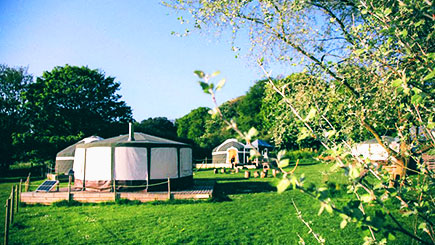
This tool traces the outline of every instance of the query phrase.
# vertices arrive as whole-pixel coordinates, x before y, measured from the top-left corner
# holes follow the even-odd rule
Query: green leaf
[[[205,73],[204,72],[199,70],[195,70],[194,73],[201,79],[203,79],[205,77]]]
[[[435,52],[430,52],[432,53],[427,53],[427,55],[426,56],[430,59],[435,60]]]
[[[213,117],[211,118],[215,118],[218,114],[218,112],[217,108],[214,108],[208,111],[208,113]]]
[[[310,120],[315,117],[317,111],[316,109],[312,107],[309,112],[305,119],[302,121],[307,122]]]
[[[427,228],[427,224],[423,222],[424,223],[420,223],[420,226],[419,224],[418,229],[426,230]]]
[[[257,135],[258,135],[258,131],[253,127],[252,126],[248,132],[247,136],[251,138]]]
[[[288,160],[290,159],[283,159],[278,162],[278,166],[279,168],[283,168],[288,166],[290,161]]]
[[[435,69],[433,70],[431,71],[433,72],[431,72],[422,79],[425,81],[431,79],[435,76]]]
[[[393,87],[397,87],[401,86],[403,81],[401,80],[403,79],[397,79],[393,81],[392,84]]]
[[[218,91],[225,85],[226,81],[226,79],[221,79],[218,83],[216,87],[216,91]]]
[[[353,167],[350,168],[349,176],[353,179],[358,178],[360,173],[359,172],[357,168]]]
[[[209,88],[210,90],[210,85],[207,83],[200,81],[199,82],[199,83],[205,93],[210,94]]]
[[[291,184],[289,179],[285,178],[281,180],[277,186],[277,189],[278,193],[283,193],[290,185]]]
[[[341,223],[340,224],[340,228],[343,229],[347,226],[348,223],[347,220],[343,219]]]
[[[211,76],[212,77],[214,77],[220,74],[220,71],[216,71],[212,73]]]
[[[419,26],[424,24],[425,20],[421,20],[414,24],[415,27],[419,27]]]
[[[285,156],[286,152],[286,150],[282,150],[278,152],[277,157],[279,159],[280,159]]]
[[[320,216],[323,212],[325,208],[325,207],[322,203],[321,206],[318,212],[318,216]]]
[[[422,101],[422,96],[420,94],[416,94],[412,96],[411,99],[411,103],[416,104]]]
[[[387,16],[392,13],[392,10],[390,8],[386,8],[384,11],[385,16]]]
[[[301,141],[311,136],[311,135],[307,128],[303,127],[299,128],[299,130],[300,130],[297,141]]]
[[[361,200],[366,203],[368,203],[372,201],[372,197],[368,194],[365,194],[361,196]]]
[[[325,209],[328,213],[332,213],[333,211],[332,206],[329,204],[325,204]]]
[[[330,138],[336,134],[336,131],[334,130],[330,130],[325,133],[325,137]]]
[[[263,65],[264,61],[264,57],[260,57],[262,58],[258,59],[258,63],[259,65]]]

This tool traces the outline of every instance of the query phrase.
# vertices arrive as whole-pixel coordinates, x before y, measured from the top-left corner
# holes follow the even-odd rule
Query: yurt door
[[[232,149],[228,149],[227,154],[227,163],[233,163],[231,164],[239,163],[238,152],[238,150],[234,148],[230,148]]]

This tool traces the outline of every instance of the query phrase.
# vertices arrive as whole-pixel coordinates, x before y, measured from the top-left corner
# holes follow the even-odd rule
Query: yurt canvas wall
[[[93,143],[81,145],[77,147],[74,161],[75,187],[84,187],[99,190],[110,190],[115,180],[117,187],[135,187],[152,190],[163,189],[167,189],[167,184],[158,184],[166,182],[169,177],[171,180],[171,189],[181,189],[191,185],[193,182],[192,165],[192,150],[190,146],[186,144],[149,135],[135,132],[134,137],[135,141],[128,141],[128,135],[124,135]]]

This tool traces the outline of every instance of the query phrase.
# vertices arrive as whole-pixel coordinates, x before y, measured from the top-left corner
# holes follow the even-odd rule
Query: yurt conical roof
[[[183,143],[163,138],[142,133],[135,132],[134,135],[134,141],[129,141],[129,134],[122,135],[95,142],[83,145],[83,147],[94,146],[92,147],[99,146],[125,146],[141,144],[154,145],[169,145],[190,146],[187,144]]]
[[[247,147],[242,143],[238,141],[236,140],[238,139],[231,138],[233,139],[228,139],[226,140],[222,143],[213,149],[213,153],[214,152],[226,151],[228,148],[232,147],[236,148],[240,150],[242,150]]]
[[[90,136],[79,141],[74,144],[69,146],[57,153],[56,157],[70,156],[74,157],[74,155],[75,149],[78,144],[82,144],[89,143],[102,140],[104,139],[98,136]]]

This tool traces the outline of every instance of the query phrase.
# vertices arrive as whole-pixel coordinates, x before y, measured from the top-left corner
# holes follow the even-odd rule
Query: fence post
[[[10,199],[10,224],[12,224],[14,220],[14,199],[15,197],[14,186],[12,186],[11,194]]]
[[[22,179],[20,179],[20,181],[18,189],[18,194],[19,192],[18,199],[18,204],[17,209],[18,211],[18,206],[22,205],[21,204],[21,199],[22,185]]]
[[[117,181],[113,180],[113,185],[114,199],[115,203],[117,199],[116,185],[116,182]]]
[[[26,180],[25,185],[25,192],[28,192],[29,190],[30,180],[31,172],[29,172],[29,174]]]
[[[168,177],[168,200],[171,200],[171,194],[170,181],[170,177]]]
[[[72,201],[71,200],[71,187],[72,177],[73,176],[69,175],[68,190],[68,202]]]
[[[15,212],[18,213],[18,206],[19,196],[18,189],[18,185],[14,185],[15,199]]]
[[[5,204],[6,209],[5,218],[5,229],[4,240],[4,244],[7,245],[9,240],[9,228],[10,222],[9,224],[10,218],[10,208],[9,210],[10,203],[10,199],[7,199],[6,202],[6,206]]]

